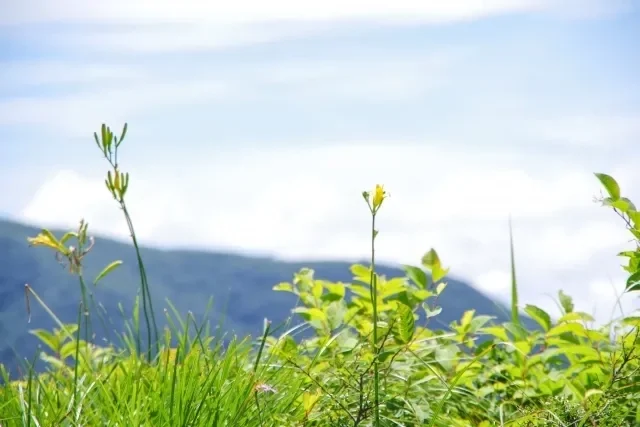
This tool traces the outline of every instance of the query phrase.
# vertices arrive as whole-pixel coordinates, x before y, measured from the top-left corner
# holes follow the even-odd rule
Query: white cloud
[[[63,84],[83,84],[120,82],[145,77],[143,73],[131,66],[117,65],[106,63],[89,63],[85,61],[39,60],[23,60],[3,61],[0,70],[0,88],[15,89],[21,86],[56,85]]]
[[[381,260],[416,264],[423,252],[433,246],[440,252],[444,263],[452,268],[452,275],[472,280],[481,289],[505,299],[510,281],[507,217],[510,210],[514,217],[518,281],[521,285],[521,303],[539,300],[546,292],[555,296],[559,287],[579,297],[584,310],[590,311],[592,301],[598,301],[599,314],[609,314],[613,300],[601,298],[601,289],[588,283],[612,279],[619,290],[624,277],[615,254],[624,248],[628,237],[616,232],[616,217],[590,202],[599,185],[589,172],[566,164],[564,172],[554,172],[539,164],[521,168],[517,159],[499,168],[492,156],[476,152],[462,153],[424,144],[394,143],[362,144],[346,142],[315,147],[263,150],[257,159],[234,150],[200,157],[177,175],[170,165],[157,164],[133,172],[129,206],[141,240],[151,244],[239,249],[256,253],[271,253],[286,258],[314,258],[355,259],[368,257],[368,212],[360,193],[380,181],[392,195],[384,204],[377,224],[380,230],[377,253]],[[23,211],[23,219],[39,223],[73,226],[80,217],[87,218],[94,230],[126,237],[126,226],[99,178],[86,178],[64,171],[45,184]],[[54,204],[65,194],[88,195],[72,198],[70,203]],[[553,303],[547,299],[544,308],[553,309]],[[630,195],[639,189],[627,185]]]
[[[490,270],[485,273],[478,276],[474,277],[474,284],[480,289],[489,293],[498,293],[503,294],[511,288],[511,275],[508,271],[493,269],[495,270]]]
[[[185,81],[178,84],[174,82],[149,81],[145,83],[133,83],[109,87],[97,87],[68,95],[42,96],[27,96],[8,98],[0,101],[0,125],[31,124],[45,125],[58,131],[63,131],[72,136],[90,136],[98,123],[123,123],[141,113],[148,113],[163,107],[172,107],[197,104],[227,96],[228,85],[211,79],[201,81]]]
[[[344,19],[374,19],[384,21],[402,20],[436,22],[460,20],[502,13],[534,10],[549,6],[552,2],[535,0],[456,0],[445,2],[428,2],[416,0],[399,0],[392,3],[385,1],[343,0],[313,1],[275,0],[267,3],[254,0],[243,0],[232,2],[203,2],[195,0],[185,1],[178,6],[171,0],[140,0],[135,2],[116,0],[108,4],[83,2],[78,0],[61,1],[54,4],[41,0],[13,3],[3,14],[2,22],[16,24],[38,22],[81,22],[102,23],[124,22],[147,23],[167,22],[254,23],[280,21],[332,21]]]
[[[0,124],[33,124],[42,125],[77,136],[91,135],[97,122],[118,123],[136,120],[139,114],[148,114],[163,108],[175,110],[184,105],[202,105],[203,109],[227,100],[252,102],[277,90],[279,97],[312,105],[319,101],[355,100],[369,102],[387,102],[409,100],[424,97],[426,93],[444,82],[448,70],[461,56],[454,53],[433,52],[431,55],[419,58],[395,57],[392,62],[385,64],[371,57],[327,60],[296,60],[260,62],[243,67],[217,68],[214,63],[195,67],[178,64],[158,68],[156,63],[122,65],[56,61],[13,61],[0,74],[4,82],[0,84],[12,90],[31,85],[73,83],[80,86],[58,94],[25,96],[0,99]]]
[[[560,13],[569,17],[600,16],[622,10],[619,5],[620,1],[606,0],[591,0],[567,6],[555,0],[458,0],[440,1],[402,0],[390,1],[340,0],[311,1],[277,0],[269,1],[245,0],[230,2],[208,2],[189,0],[178,3],[167,0],[142,0],[134,1],[116,0],[105,3],[64,0],[53,3],[45,0],[25,0],[5,5],[0,20],[0,24],[18,25],[32,23],[53,23],[66,25],[38,42],[67,46],[122,52],[150,52],[216,48],[247,44],[270,42],[312,34],[336,31],[335,24],[360,23],[377,25],[396,24],[439,24],[473,20],[496,15],[532,12]],[[76,28],[67,24],[91,24],[82,28]]]

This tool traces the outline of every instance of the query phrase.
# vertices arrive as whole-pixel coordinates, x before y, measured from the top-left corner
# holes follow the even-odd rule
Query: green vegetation
[[[47,310],[57,327],[32,331],[48,349],[41,357],[48,365],[47,373],[29,371],[16,382],[4,372],[5,385],[0,388],[0,424],[4,426],[366,426],[625,426],[640,425],[640,317],[623,316],[602,327],[589,326],[593,320],[588,314],[575,311],[570,297],[560,291],[558,297],[563,316],[556,320],[538,306],[526,305],[524,310],[537,326],[531,328],[518,313],[513,239],[511,247],[512,285],[511,316],[501,320],[468,310],[446,328],[437,328],[433,321],[441,317],[440,296],[453,291],[445,280],[448,271],[433,248],[426,252],[419,266],[404,266],[403,274],[391,277],[380,273],[375,261],[376,213],[385,206],[387,194],[381,186],[363,194],[371,221],[371,263],[351,265],[351,281],[321,280],[312,268],[299,268],[292,281],[275,284],[275,293],[291,294],[298,300],[293,311],[302,321],[279,332],[266,320],[261,338],[225,340],[189,313],[184,319],[176,309],[166,313],[167,326],[161,331],[155,318],[151,294],[154,290],[146,276],[145,252],[136,243],[134,222],[128,214],[125,199],[130,177],[117,164],[117,152],[126,131],[118,138],[104,125],[95,142],[111,166],[105,184],[125,215],[133,238],[140,285],[133,312],[123,333],[105,345],[95,344],[93,324],[107,321],[92,291],[94,285],[127,266],[119,261],[108,262],[88,281],[84,265],[94,247],[85,223],[60,237],[46,229],[28,240],[31,244],[52,249],[78,282],[80,299],[75,322],[61,321],[34,288],[25,287],[30,310],[37,306]],[[640,291],[640,214],[610,175],[596,174],[608,194],[600,201],[621,216],[638,246],[619,255],[628,258],[626,292]]]

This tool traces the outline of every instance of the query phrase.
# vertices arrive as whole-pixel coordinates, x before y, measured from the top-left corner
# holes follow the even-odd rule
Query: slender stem
[[[152,347],[151,328],[153,328],[155,345],[156,345],[156,355],[159,351],[158,330],[149,289],[146,272],[133,226],[129,213],[123,199],[120,203],[126,219],[136,253],[140,275],[143,304],[143,310],[147,327],[147,332],[148,346],[147,350],[148,354],[148,360],[151,361]],[[152,317],[150,322],[149,315]],[[146,306],[148,302],[149,307]]]
[[[378,339],[378,327],[377,298],[377,278],[375,272],[375,240],[376,234],[375,225],[376,213],[374,209],[372,212],[372,224],[371,247],[371,286],[373,310],[373,337],[375,354],[374,355],[374,406],[375,426],[380,426],[379,409],[379,372],[378,349],[377,345]]]

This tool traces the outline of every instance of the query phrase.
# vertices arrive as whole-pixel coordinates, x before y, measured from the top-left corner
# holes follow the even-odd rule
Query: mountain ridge
[[[156,315],[160,326],[164,324],[165,299],[169,300],[182,315],[191,312],[198,318],[205,313],[208,299],[213,297],[215,315],[222,311],[221,302],[229,301],[224,317],[225,330],[241,337],[260,334],[264,318],[271,320],[276,326],[290,317],[296,301],[292,295],[271,290],[273,286],[284,281],[291,281],[295,273],[304,267],[313,269],[317,278],[334,281],[351,282],[352,276],[349,268],[354,262],[328,260],[292,261],[270,256],[255,256],[228,251],[160,248],[145,245],[140,247],[147,272]],[[76,323],[80,294],[76,278],[57,262],[49,248],[30,247],[26,238],[35,236],[42,230],[36,226],[0,218],[0,325],[0,362],[15,372],[18,361],[13,350],[22,358],[32,358],[39,342],[28,331],[37,328],[51,329],[55,325],[42,308],[31,302],[31,323],[27,322],[24,285],[28,283],[63,322]],[[89,283],[109,262],[120,259],[124,263],[94,287],[88,284],[109,316],[117,314],[119,302],[128,308],[132,306],[139,287],[137,261],[132,244],[96,234],[96,244],[84,259],[85,277]],[[475,309],[478,314],[495,315],[498,321],[508,320],[508,310],[503,304],[490,298],[464,281],[448,277],[448,287],[437,301],[444,311],[436,318],[437,327],[443,329],[453,320],[458,320],[466,310]],[[379,264],[376,271],[387,276],[405,275],[398,265]],[[124,331],[124,319],[110,318],[115,331]],[[51,229],[56,236],[61,236],[61,230]],[[96,337],[103,341],[109,331],[103,331],[105,335]]]

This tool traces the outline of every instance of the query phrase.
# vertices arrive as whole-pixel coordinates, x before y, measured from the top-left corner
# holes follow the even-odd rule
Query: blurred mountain
[[[184,317],[190,310],[198,320],[206,313],[208,300],[213,296],[213,309],[208,313],[213,328],[222,320],[224,330],[243,337],[249,334],[255,336],[261,334],[264,318],[271,319],[275,327],[290,316],[297,299],[291,294],[273,291],[272,287],[279,282],[292,280],[293,274],[303,267],[315,269],[317,278],[335,281],[351,282],[350,262],[289,262],[263,257],[244,256],[230,253],[181,250],[163,250],[144,247],[142,254],[145,263],[156,315],[160,326],[166,324],[164,310],[169,308],[168,299]],[[51,329],[56,325],[47,312],[34,298],[30,298],[30,321],[27,313],[25,297],[25,284],[29,284],[62,322],[76,323],[80,293],[78,278],[69,274],[68,269],[56,260],[51,249],[40,247],[29,247],[26,237],[38,235],[40,229],[6,220],[0,220],[0,361],[15,375],[19,358],[33,360],[39,341],[27,331],[37,328]],[[84,259],[85,277],[96,301],[103,305],[107,320],[107,328],[99,330],[96,342],[114,339],[113,331],[124,332],[124,320],[118,307],[120,302],[129,320],[139,285],[136,255],[132,245],[97,236],[94,248]],[[477,314],[496,315],[498,321],[508,320],[508,310],[466,283],[449,278],[447,288],[437,302],[444,310],[433,320],[432,327],[445,328],[451,321],[460,319],[465,310],[475,309]],[[92,281],[105,266],[117,259],[123,260],[123,264],[94,287]],[[377,271],[389,277],[403,274],[399,268],[380,266]],[[62,231],[52,230],[60,238]],[[93,317],[94,326],[99,322]]]

